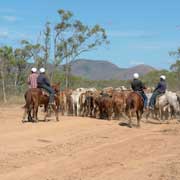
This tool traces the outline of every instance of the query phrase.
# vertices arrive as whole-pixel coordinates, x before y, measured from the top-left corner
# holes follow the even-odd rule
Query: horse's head
[[[55,94],[59,94],[60,90],[60,82],[57,83],[52,85],[52,87],[55,92]]]

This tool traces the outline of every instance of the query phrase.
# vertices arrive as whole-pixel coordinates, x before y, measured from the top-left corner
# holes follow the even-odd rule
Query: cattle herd
[[[123,88],[114,89],[110,87],[109,88],[105,88],[101,91],[97,90],[94,88],[79,88],[75,90],[69,90],[61,91],[59,94],[60,106],[60,110],[63,116],[64,115],[70,115],[87,117],[91,117],[110,120],[114,118],[119,118],[122,113],[124,112],[125,108],[125,100],[129,90],[123,90]]]
[[[123,87],[116,88],[108,87],[101,90],[97,90],[96,88],[78,88],[75,90],[68,89],[60,91],[56,88],[56,93],[55,100],[56,104],[53,109],[55,113],[57,122],[59,120],[58,115],[60,111],[62,116],[66,115],[88,117],[92,117],[94,118],[111,120],[112,119],[120,119],[120,117],[129,118],[130,122],[132,120],[127,111],[127,105],[128,99],[131,95],[132,90],[130,90],[122,86]],[[178,116],[180,112],[180,98],[176,92],[166,91],[166,93],[160,96],[156,100],[155,110],[144,109],[143,115],[148,119],[149,117],[161,120],[168,120],[174,118],[179,118]],[[25,113],[23,117],[23,123],[25,119],[25,114],[28,114],[28,121],[36,121],[39,119],[37,118],[38,106],[44,105],[45,111],[46,112],[45,119],[46,120],[48,108],[48,95],[41,92],[41,90],[36,88],[37,89],[29,89],[25,94],[26,105],[25,106]],[[149,101],[152,94],[150,91],[145,91]],[[140,121],[138,117],[137,115],[137,120]],[[133,116],[133,113],[130,115]],[[138,112],[134,113],[134,115]]]
[[[126,110],[126,99],[128,95],[131,91],[123,86],[122,87],[116,88],[108,87],[101,90],[97,90],[94,88],[79,88],[75,90],[65,90],[60,92],[58,96],[59,96],[60,106],[60,111],[62,115],[71,115],[76,116],[91,117],[110,120],[113,119],[118,119],[121,117],[125,117],[126,115],[125,108]],[[146,118],[150,117],[162,120],[169,119],[174,117],[178,117],[180,110],[180,98],[175,92],[167,91],[165,94],[157,98],[155,108],[153,111],[148,110],[144,113]],[[151,92],[147,92],[148,100],[149,100],[152,94]]]

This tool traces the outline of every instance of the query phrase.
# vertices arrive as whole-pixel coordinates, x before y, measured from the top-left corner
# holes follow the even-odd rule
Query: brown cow
[[[88,91],[86,92],[81,94],[80,97],[79,102],[80,100],[80,115],[83,116],[88,116],[92,117],[93,113],[94,106],[93,103],[93,96],[94,92],[90,91]]]
[[[119,119],[123,112],[124,113],[125,111],[125,100],[126,98],[124,93],[122,92],[114,92],[112,96],[113,102],[113,109],[114,115],[116,119]]]
[[[106,94],[102,94],[104,95],[101,95],[95,99],[95,103],[99,110],[99,115],[100,119],[106,119],[111,120],[113,111],[113,101],[112,97]]]
[[[72,114],[72,101],[71,97],[72,91],[71,89],[65,89],[65,90],[60,92],[58,97],[59,97],[60,108],[61,112],[62,115],[66,114],[68,115]]]

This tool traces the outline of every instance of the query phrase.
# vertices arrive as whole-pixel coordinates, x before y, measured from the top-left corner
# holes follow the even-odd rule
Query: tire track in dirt
[[[180,146],[178,142],[180,137],[179,131],[180,129],[178,125],[162,125],[142,124],[142,129],[131,129],[119,126],[117,121],[102,121],[88,118],[70,117],[61,117],[62,121],[58,123],[53,122],[33,124],[25,124],[23,125],[19,123],[20,112],[18,112],[19,116],[15,118],[13,123],[11,123],[11,118],[15,112],[12,108],[10,120],[6,110],[5,114],[7,118],[4,128],[0,127],[0,140],[2,144],[0,147],[0,179],[5,180],[37,180],[72,180],[81,179],[86,180],[90,179],[97,180],[102,179],[106,180],[115,179],[121,180],[140,179],[153,179],[164,180],[166,177],[170,179],[179,177],[179,171],[178,169],[180,160],[179,151]],[[5,131],[7,126],[7,134]],[[166,168],[166,173],[163,174]],[[176,174],[172,176],[172,173]]]

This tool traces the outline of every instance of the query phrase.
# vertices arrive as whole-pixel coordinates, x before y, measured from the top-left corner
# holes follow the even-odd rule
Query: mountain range
[[[133,73],[139,73],[141,77],[142,76],[152,71],[156,70],[156,69],[148,65],[145,65],[143,64],[128,68],[121,68],[114,64],[108,61],[100,60],[99,60],[79,59],[75,61],[73,61],[71,67],[71,71],[72,75],[84,77],[84,78],[92,80],[109,80],[113,79],[124,80],[132,79]]]

